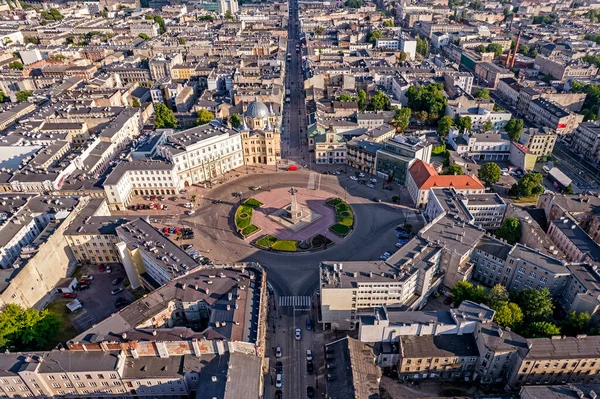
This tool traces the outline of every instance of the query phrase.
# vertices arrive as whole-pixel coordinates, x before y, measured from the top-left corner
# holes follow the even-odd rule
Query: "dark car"
[[[309,374],[313,374],[314,370],[313,362],[311,361],[307,361],[307,373]]]
[[[88,284],[80,284],[78,287],[78,288],[80,291],[89,289],[90,287],[90,285]]]
[[[311,386],[307,386],[307,397],[310,398],[314,398],[315,396],[314,388]]]
[[[371,201],[376,202],[381,202],[381,199],[377,198],[372,198]]]
[[[282,362],[278,361],[277,363],[276,361],[276,373],[278,374],[282,374],[283,372],[283,366]]]
[[[119,297],[115,302],[115,307],[117,308],[121,308],[129,304],[129,302],[126,298],[122,297]]]
[[[80,285],[90,285],[91,283],[91,281],[82,279],[79,282]]]
[[[114,285],[115,285],[119,284],[122,280],[122,278],[117,278],[113,280],[112,283]]]
[[[275,393],[275,399],[283,399],[283,395],[281,390],[277,390]]]

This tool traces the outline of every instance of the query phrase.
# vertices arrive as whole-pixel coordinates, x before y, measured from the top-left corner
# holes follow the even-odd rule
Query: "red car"
[[[288,167],[288,171],[294,171],[298,170],[298,167],[295,165],[290,166]]]
[[[169,233],[169,229],[168,227],[164,227],[162,230],[163,235],[164,234],[168,234]]]
[[[63,297],[66,298],[74,299],[77,298],[77,294],[75,293],[63,293]]]
[[[91,281],[89,280],[87,280],[81,279],[79,282],[80,285],[91,285]]]
[[[98,267],[100,272],[104,272],[105,270],[104,266],[103,264],[99,264]]]

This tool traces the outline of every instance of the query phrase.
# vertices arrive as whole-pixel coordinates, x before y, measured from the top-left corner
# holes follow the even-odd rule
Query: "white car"
[[[350,179],[354,181],[356,181],[359,179],[355,176],[350,176]]]
[[[277,374],[276,379],[276,387],[278,388],[282,388],[283,383],[282,382],[282,374]]]
[[[189,210],[191,211],[186,211],[187,216],[188,215],[192,215],[195,214],[195,211],[193,210]]]
[[[364,173],[360,172],[359,175],[359,177],[365,177]]]
[[[276,356],[277,358],[281,358],[282,356],[282,352],[281,347],[277,347],[276,352]]]
[[[372,188],[372,189],[375,188],[374,184],[367,184],[367,187]]]
[[[295,333],[295,339],[298,341],[302,340],[301,339],[301,330],[300,328],[296,328]]]
[[[377,183],[377,179],[376,178],[372,178],[371,180],[370,178],[370,182],[375,183]]]
[[[312,351],[311,350],[307,350],[306,353],[306,360],[308,361],[312,361],[313,359],[312,355]]]

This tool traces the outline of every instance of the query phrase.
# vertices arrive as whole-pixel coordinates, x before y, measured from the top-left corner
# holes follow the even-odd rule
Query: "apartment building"
[[[430,221],[444,212],[450,214],[457,213],[464,220],[488,230],[494,230],[499,228],[504,218],[507,206],[501,197],[495,193],[487,193],[483,190],[478,190],[473,188],[469,188],[462,190],[453,186],[447,188],[435,187],[430,188],[425,214]]]
[[[570,134],[583,120],[584,115],[571,112],[552,101],[542,98],[536,98],[528,103],[528,106],[526,110],[526,116],[531,122],[540,126],[545,126],[555,131],[560,135]]]
[[[162,161],[142,160],[141,159],[130,162],[119,162],[108,176],[104,182],[104,189],[110,210],[122,210],[126,208],[134,195],[173,195],[177,193],[180,186],[180,181],[175,164]]]
[[[394,115],[394,111],[380,111],[376,112],[357,112],[356,116],[356,120],[359,128],[373,129],[378,127],[384,124],[388,124],[392,122]]]
[[[406,185],[409,171],[411,166],[415,160],[420,160],[429,163],[431,158],[432,144],[428,142],[424,136],[422,137],[413,136],[409,137],[403,136],[397,136],[383,143],[383,147],[377,151],[376,164],[377,175],[387,180],[392,180],[402,185]]]
[[[240,132],[221,124],[215,120],[207,124],[198,126],[169,135],[165,143],[159,147],[158,153],[174,164],[178,180],[186,187],[193,184],[210,181],[233,169],[243,166],[244,162]]]
[[[159,25],[155,22],[149,21],[144,23],[138,23],[130,26],[131,35],[133,36],[146,35],[151,38],[158,36],[160,33]]]
[[[441,253],[441,247],[428,245],[426,240],[415,237],[385,262],[350,262],[340,263],[322,262],[320,266],[320,277],[322,321],[326,327],[348,330],[356,329],[361,312],[371,314],[374,308],[385,306],[418,309],[423,305],[428,297],[440,284],[439,266]]]
[[[560,299],[560,304],[566,312],[586,312],[594,316],[600,309],[600,271],[597,265],[579,264],[571,264],[567,266],[571,274],[570,278],[565,287]]]
[[[552,154],[558,135],[552,130],[548,128],[525,128],[522,133],[519,142],[525,146],[529,151],[532,154],[538,157],[544,157]]]
[[[458,94],[454,88],[455,86],[460,88],[464,93],[471,94],[473,82],[473,75],[468,72],[444,72],[443,76],[444,78],[444,89],[448,92],[455,92]]]
[[[586,159],[596,163],[600,163],[600,125],[596,122],[582,122],[576,128],[571,136],[571,145],[574,151],[583,154]]]
[[[585,262],[594,263],[600,260],[600,245],[593,240],[584,230],[570,214],[551,221],[547,233],[550,238],[560,250],[564,252],[567,258],[571,262]]]
[[[440,175],[428,164],[420,160],[416,160],[411,166],[407,177],[406,186],[409,192],[411,198],[417,207],[421,207],[429,202],[431,188],[453,188],[458,192],[471,193],[473,194],[485,192],[485,187],[478,179],[473,176],[465,175]],[[432,218],[438,215],[436,213]]]
[[[151,58],[148,63],[151,78],[156,81],[165,78],[169,78],[171,75],[171,70],[174,66],[183,63],[183,57],[181,53],[165,54],[158,54]]]
[[[478,105],[474,107],[447,106],[447,114],[454,118],[461,117],[470,117],[472,125],[471,128],[476,131],[482,130],[486,122],[492,122],[492,130],[503,130],[506,125],[512,116],[510,112],[504,111],[495,111],[486,106]]]
[[[535,61],[535,65],[539,67],[539,71],[545,75],[550,75],[554,79],[564,81],[570,78],[586,78],[595,76],[598,72],[598,67],[589,64],[580,59],[572,60],[565,56],[546,56],[541,54],[536,56]]]
[[[449,132],[447,139],[448,144],[461,156],[473,157],[478,160],[493,161],[504,161],[509,159],[510,155],[510,138],[504,133],[476,133],[466,132],[460,133],[456,127],[452,127]]]
[[[361,137],[354,138],[347,143],[346,150],[347,164],[354,168],[365,172],[369,174],[376,174],[376,158],[378,149],[383,148],[383,144],[363,138]]]
[[[512,78],[515,76],[511,71],[496,65],[491,62],[479,62],[475,64],[474,73],[475,76],[480,79],[487,83],[487,87],[496,88],[500,79],[507,78]]]

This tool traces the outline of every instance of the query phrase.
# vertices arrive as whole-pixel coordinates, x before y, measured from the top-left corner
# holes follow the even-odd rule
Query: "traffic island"
[[[344,238],[352,231],[354,223],[354,216],[353,212],[348,203],[344,201],[340,198],[336,197],[326,202],[326,204],[331,207],[335,209],[336,219],[337,223],[329,227],[329,230],[338,236]]]
[[[253,224],[252,223],[252,218],[254,209],[258,208],[263,205],[261,202],[253,198],[248,198],[243,204],[238,207],[235,214],[235,225],[238,233],[245,239],[246,239],[260,232],[262,230]]]

